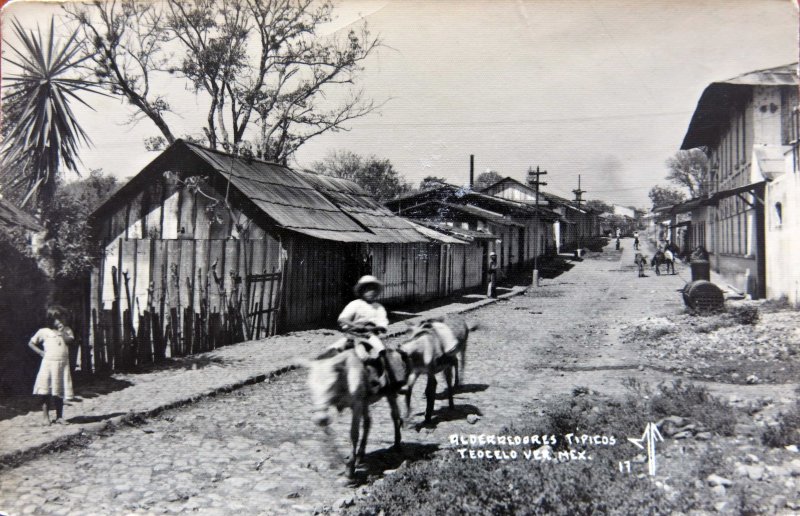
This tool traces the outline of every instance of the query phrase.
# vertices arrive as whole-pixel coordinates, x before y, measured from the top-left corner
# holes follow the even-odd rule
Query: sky
[[[798,61],[797,7],[791,0],[583,0],[401,1],[338,0],[335,21],[324,28],[325,33],[336,34],[364,22],[385,44],[365,62],[358,87],[382,106],[378,112],[348,124],[350,130],[322,135],[300,149],[292,166],[305,167],[334,150],[343,149],[388,160],[413,184],[430,175],[441,176],[458,185],[469,181],[469,154],[475,154],[476,175],[488,169],[523,181],[529,166],[547,170],[545,190],[571,198],[580,174],[584,198],[649,208],[648,190],[656,184],[667,185],[665,160],[678,150],[701,92],[710,83],[753,71]],[[148,119],[134,126],[126,125],[132,109],[120,100],[92,99],[96,112],[75,108],[94,144],[80,153],[85,169],[99,168],[120,178],[133,176],[156,156],[144,150],[143,138],[160,134]],[[206,104],[178,84],[163,82],[176,113],[170,120],[176,134],[199,133]],[[59,5],[19,1],[4,6],[2,22],[5,28],[10,18],[18,18],[25,26],[46,25],[52,12],[58,15]]]

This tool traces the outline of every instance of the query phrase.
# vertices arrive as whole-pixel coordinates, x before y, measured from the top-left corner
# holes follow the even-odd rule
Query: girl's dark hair
[[[57,319],[66,325],[67,323],[65,319],[66,317],[66,310],[62,307],[55,305],[48,307],[46,314],[47,326],[52,329],[55,329],[55,320]]]

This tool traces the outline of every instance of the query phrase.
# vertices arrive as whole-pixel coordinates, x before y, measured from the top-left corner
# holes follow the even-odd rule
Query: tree
[[[650,191],[648,195],[653,203],[653,209],[681,203],[685,200],[685,194],[673,188],[658,186],[654,186]]]
[[[77,280],[82,279],[91,269],[102,250],[99,243],[93,239],[89,219],[92,212],[117,189],[118,185],[114,177],[103,175],[101,169],[91,171],[86,178],[59,186],[48,208],[45,212],[42,221],[46,230],[45,239],[45,246],[48,250],[53,261],[56,279]]]
[[[585,204],[586,208],[590,209],[598,213],[613,213],[613,205],[609,204],[604,201],[595,199],[593,200],[587,200]]]
[[[395,198],[411,191],[411,186],[394,168],[388,159],[379,159],[373,155],[366,158],[349,151],[342,150],[331,153],[322,160],[312,164],[312,171],[319,174],[332,176],[350,180],[357,184],[377,200],[381,202]]]
[[[674,156],[667,159],[666,164],[670,171],[667,177],[670,181],[688,189],[691,198],[703,197],[707,195],[710,166],[709,158],[703,150],[698,148],[687,150],[680,150]]]
[[[429,175],[422,179],[419,186],[419,190],[423,190],[422,191],[434,189],[447,183],[447,179],[442,177],[432,176]]]
[[[185,82],[207,105],[204,133],[209,145],[236,154],[244,147],[258,157],[283,163],[308,140],[325,132],[343,130],[347,121],[367,115],[376,108],[374,102],[365,100],[361,91],[350,88],[346,99],[334,108],[325,96],[344,86],[352,86],[362,68],[361,64],[380,44],[379,39],[371,36],[365,25],[349,31],[345,38],[318,36],[319,27],[332,20],[334,7],[329,0],[166,0],[159,2],[124,0],[120,2],[94,2],[93,6],[74,4],[65,8],[71,18],[78,22],[84,34],[88,53],[92,58],[97,81],[114,94],[126,98],[137,110],[132,123],[147,117],[156,125],[166,143],[173,143],[175,131],[166,116],[173,111],[162,91],[156,91],[156,77],[165,75]]]
[[[27,193],[22,203],[24,205],[31,196],[36,195],[43,206],[52,199],[63,166],[77,172],[78,146],[82,143],[89,143],[89,138],[80,125],[71,108],[71,102],[76,101],[88,106],[80,97],[80,92],[100,93],[92,87],[92,83],[72,74],[85,58],[79,56],[78,31],[73,32],[63,45],[57,45],[53,17],[48,35],[44,36],[40,30],[27,32],[17,20],[12,21],[13,32],[19,40],[21,47],[9,46],[13,58],[3,58],[21,70],[20,74],[6,77],[8,93],[3,100],[11,108],[5,121],[9,128],[4,139],[2,153],[3,171],[0,175],[0,185],[14,193],[23,188]]]
[[[503,179],[503,177],[494,170],[486,170],[486,171],[478,175],[475,181],[473,186],[473,190],[480,191]]]

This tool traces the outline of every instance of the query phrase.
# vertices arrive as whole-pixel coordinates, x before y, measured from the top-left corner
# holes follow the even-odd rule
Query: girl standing
[[[29,343],[29,347],[43,357],[32,394],[44,396],[42,409],[46,424],[50,424],[49,409],[49,403],[52,399],[56,413],[55,423],[64,424],[63,415],[63,401],[73,397],[73,389],[70,371],[69,352],[68,345],[75,339],[72,330],[64,324],[65,318],[64,310],[58,307],[50,307],[47,311],[47,327],[38,330]]]

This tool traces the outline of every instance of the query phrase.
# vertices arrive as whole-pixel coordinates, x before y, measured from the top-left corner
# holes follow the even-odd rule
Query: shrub
[[[372,486],[368,496],[346,512],[359,515],[519,514],[528,515],[651,514],[670,514],[700,508],[707,502],[703,496],[684,491],[680,496],[674,496],[656,487],[647,475],[619,474],[617,462],[631,459],[631,447],[617,446],[591,448],[592,462],[553,463],[530,460],[479,460],[463,459],[453,449],[441,450],[429,461],[412,463]],[[502,429],[498,435],[558,435],[556,450],[567,445],[564,434],[586,431],[614,436],[621,441],[635,429],[639,431],[660,415],[679,415],[697,420],[715,422],[716,428],[728,428],[720,423],[731,409],[709,395],[705,388],[689,384],[659,385],[655,392],[634,378],[622,382],[631,392],[625,399],[608,399],[580,386],[575,388],[571,396],[560,396],[545,404],[541,416],[530,410],[528,419]],[[720,470],[723,462],[721,453],[717,450],[706,454],[705,460],[700,462],[700,479]],[[712,413],[709,417],[702,416],[703,410]]]
[[[781,414],[778,424],[773,426],[769,426],[762,435],[762,443],[768,446],[776,448],[794,444],[796,445],[800,443],[800,405],[796,404],[792,409],[785,413]]]
[[[749,304],[744,304],[742,305],[734,305],[729,307],[728,311],[736,322],[737,324],[744,325],[755,325],[758,321],[760,317],[759,310],[757,306]]]
[[[702,424],[707,430],[728,436],[733,435],[733,431],[737,421],[734,409],[728,404],[711,395],[706,387],[690,383],[685,384],[679,379],[670,384],[660,384],[657,391],[650,400],[650,412],[656,417],[665,417],[673,415],[685,417]]]

